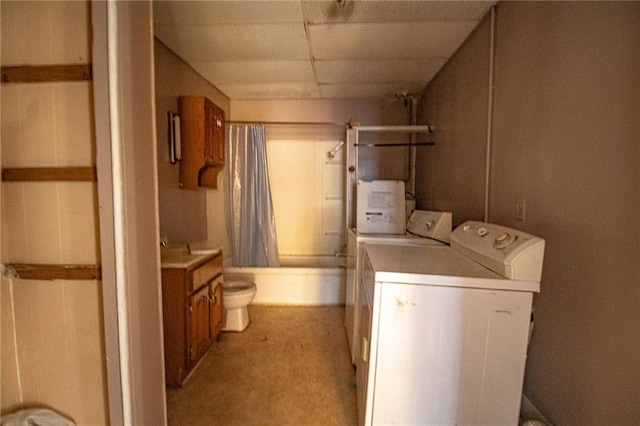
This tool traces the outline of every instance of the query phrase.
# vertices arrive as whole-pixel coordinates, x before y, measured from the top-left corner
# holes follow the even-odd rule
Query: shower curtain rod
[[[274,125],[311,125],[332,126],[349,127],[351,123],[347,122],[298,122],[276,121],[240,121],[230,120],[225,122],[228,124],[251,124]]]

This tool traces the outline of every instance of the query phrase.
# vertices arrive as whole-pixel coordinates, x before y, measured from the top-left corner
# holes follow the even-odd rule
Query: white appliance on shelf
[[[349,229],[347,240],[347,273],[345,307],[345,326],[353,363],[355,364],[359,341],[354,338],[359,326],[359,311],[356,307],[359,299],[359,283],[361,279],[364,263],[365,245],[373,243],[382,244],[443,245],[448,242],[452,227],[452,214],[448,212],[438,212],[417,210],[412,213],[407,223],[407,232],[402,234],[379,234],[363,233],[355,229]]]
[[[405,185],[403,181],[399,180],[381,180],[365,181],[359,180],[357,183],[357,216],[356,227],[360,233],[393,234],[404,234],[405,230],[406,220]]]
[[[521,399],[533,293],[539,292],[545,241],[529,234],[497,225],[478,222],[466,222],[451,233],[451,246],[368,245],[360,299],[361,320],[357,338],[361,341],[357,362],[357,395],[359,424],[440,424],[479,425],[517,424]]]

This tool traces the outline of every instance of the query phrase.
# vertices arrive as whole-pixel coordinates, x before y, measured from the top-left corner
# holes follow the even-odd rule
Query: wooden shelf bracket
[[[9,182],[42,181],[86,181],[91,182],[97,180],[96,167],[37,167],[35,168],[2,168],[2,181]]]
[[[20,279],[45,280],[101,280],[101,267],[98,265],[63,265],[41,264],[9,263],[4,265],[4,269],[3,273],[5,277]]]
[[[60,65],[38,65],[32,66],[28,65],[22,66],[5,66],[1,67],[1,79],[2,83],[29,83],[50,82],[73,81],[92,81],[92,64],[62,64]]]

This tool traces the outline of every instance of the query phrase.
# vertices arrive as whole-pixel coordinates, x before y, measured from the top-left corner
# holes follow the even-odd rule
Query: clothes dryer
[[[347,253],[347,271],[345,313],[345,324],[352,361],[355,365],[355,355],[357,351],[358,342],[354,337],[355,333],[359,326],[359,311],[355,308],[359,303],[359,282],[361,281],[364,262],[364,249],[366,244],[417,245],[447,245],[452,227],[452,214],[448,212],[440,212],[417,210],[412,213],[408,221],[405,234],[388,234],[364,233],[352,228],[348,231]]]

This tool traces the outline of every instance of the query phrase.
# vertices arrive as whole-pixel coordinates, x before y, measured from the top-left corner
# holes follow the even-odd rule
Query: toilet
[[[254,298],[257,291],[256,283],[245,281],[230,281],[223,283],[223,304],[225,312],[225,324],[222,331],[243,331],[250,324],[247,307]]]

